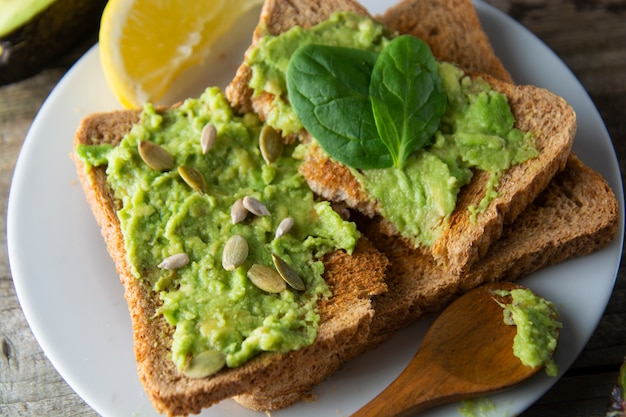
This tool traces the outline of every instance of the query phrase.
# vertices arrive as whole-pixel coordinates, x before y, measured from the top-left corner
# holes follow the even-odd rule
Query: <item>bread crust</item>
[[[469,206],[478,206],[483,196],[490,176],[484,172],[477,172],[471,182],[460,191],[456,207],[450,218],[449,224],[432,247],[434,259],[452,274],[464,273],[470,270],[471,266],[486,254],[492,242],[497,241],[505,224],[513,222],[516,218],[539,194],[549,183],[555,174],[563,170],[570,154],[576,130],[576,116],[570,105],[563,99],[543,89],[531,86],[516,86],[488,76],[481,76],[486,79],[493,89],[506,95],[516,120],[516,128],[533,134],[539,155],[534,158],[510,168],[502,176],[496,189],[497,197],[493,199],[485,211],[479,213],[475,222],[470,219]]]

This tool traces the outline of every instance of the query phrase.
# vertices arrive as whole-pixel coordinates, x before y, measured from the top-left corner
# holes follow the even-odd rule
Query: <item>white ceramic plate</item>
[[[95,46],[62,79],[41,108],[24,143],[14,174],[8,209],[8,248],[14,282],[22,308],[36,338],[54,366],[71,387],[98,413],[104,416],[151,416],[156,414],[148,401],[136,374],[130,321],[121,286],[98,229],[76,178],[75,169],[68,155],[71,151],[73,134],[81,118],[91,112],[110,110],[120,107],[106,86],[99,62],[98,50]],[[526,30],[505,15],[482,3],[476,3],[477,10],[497,52],[518,83],[530,83],[547,88],[565,97],[578,113],[579,126],[574,148],[583,161],[603,174],[618,195],[623,220],[623,191],[617,160],[609,136],[597,111],[583,88],[564,64],[543,44]],[[564,328],[556,358],[561,374],[568,368],[587,342],[604,310],[612,290],[621,255],[623,236],[623,221],[618,238],[602,251],[549,268],[524,279],[524,283],[559,305]],[[347,416],[360,407],[390,383],[412,357],[430,321],[424,320],[401,332],[387,343],[351,362],[316,389],[317,401],[299,403],[272,416]],[[257,18],[252,12],[222,44],[224,56],[207,68],[185,77],[192,82],[177,89],[170,99],[197,95],[207,84],[223,86],[232,78]],[[557,379],[542,374],[508,392],[492,397],[498,416],[516,415],[538,399]],[[228,400],[203,412],[202,416],[260,416]],[[429,416],[458,415],[458,403],[423,414]],[[373,13],[380,13],[395,1],[364,1]]]

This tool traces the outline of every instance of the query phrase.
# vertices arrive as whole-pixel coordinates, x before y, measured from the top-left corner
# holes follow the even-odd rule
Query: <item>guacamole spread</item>
[[[495,293],[500,296],[511,296],[512,302],[508,304],[502,304],[504,311],[504,322],[509,325],[516,325],[517,331],[514,341],[513,352],[515,356],[519,358],[524,365],[530,367],[545,366],[546,373],[550,376],[556,376],[558,371],[557,365],[552,358],[557,345],[559,332],[563,325],[557,320],[558,312],[553,303],[537,295],[530,290],[524,289],[514,289],[510,291],[500,290]]]
[[[317,202],[298,171],[299,161],[291,157],[292,149],[286,145],[276,161],[266,162],[259,148],[259,136],[262,126],[256,115],[234,116],[220,89],[209,87],[199,99],[189,99],[177,107],[158,113],[151,104],[145,105],[139,121],[117,146],[97,145],[80,147],[77,152],[89,166],[106,165],[107,181],[122,205],[118,213],[129,263],[135,276],[142,279],[159,295],[162,305],[158,311],[175,329],[173,334],[172,359],[179,369],[200,376],[190,365],[222,358],[228,367],[239,366],[260,352],[269,351],[284,352],[301,348],[314,342],[319,321],[316,308],[320,300],[331,294],[322,276],[324,268],[320,258],[326,253],[340,249],[352,252],[359,237],[355,224],[345,221],[325,202]],[[274,268],[272,255],[278,256],[296,272],[305,284],[305,290],[287,289],[278,293],[267,293],[253,284],[246,274],[255,263]],[[183,172],[175,168],[160,171],[149,167],[138,153],[139,141],[148,141],[159,145],[172,155],[177,167],[187,167]],[[235,235],[243,237],[248,246],[248,255],[242,265],[226,269],[221,263],[226,241]],[[248,213],[244,220],[233,222],[230,209],[243,197],[252,197],[265,206],[270,215]],[[202,130],[208,124],[214,125],[216,133],[215,144],[204,154],[201,146]],[[173,268],[164,267],[163,261],[177,254],[185,254],[189,261]],[[194,172],[202,177],[203,187],[195,190],[183,177],[185,172]],[[293,218],[291,228],[277,238],[276,230],[285,218]]]
[[[266,92],[274,95],[272,107],[267,116],[266,122],[287,135],[300,131],[303,127],[299,119],[285,98],[287,93],[286,80],[287,68],[291,57],[298,48],[311,43],[370,50],[379,53],[389,41],[389,37],[384,26],[372,20],[353,13],[336,12],[328,19],[308,29],[296,26],[277,36],[268,35],[261,37],[256,45],[246,54],[246,64],[252,69],[252,76],[249,85],[256,95]]]
[[[381,215],[391,222],[402,235],[414,242],[430,246],[438,237],[445,222],[454,210],[460,188],[471,181],[474,169],[488,171],[491,175],[485,194],[478,207],[471,207],[473,215],[485,209],[491,200],[497,196],[495,190],[502,172],[515,164],[523,162],[537,155],[532,136],[513,127],[515,121],[505,96],[493,90],[484,82],[467,77],[459,68],[449,63],[440,63],[439,68],[448,102],[442,121],[431,145],[410,155],[403,169],[392,168],[352,171],[372,199],[376,200]]]
[[[496,405],[489,398],[485,397],[477,397],[479,398],[468,399],[463,401],[459,411],[463,416],[468,417],[477,417],[502,416],[503,414],[497,412]]]
[[[518,130],[506,96],[491,89],[489,85],[480,79],[472,79],[452,63],[438,62],[439,74],[447,99],[447,105],[439,127],[429,145],[411,154],[402,168],[362,169],[350,169],[372,201],[376,201],[379,213],[393,224],[398,232],[416,245],[433,245],[454,209],[460,188],[471,181],[475,169],[490,172],[490,180],[486,188],[484,197],[477,206],[470,207],[472,220],[497,196],[496,190],[501,174],[513,165],[523,162],[538,155],[532,134]],[[302,127],[286,96],[285,76],[290,58],[298,47],[312,43],[355,48],[379,53],[396,35],[387,32],[382,25],[366,17],[351,13],[337,12],[329,19],[307,30],[297,27],[277,36],[266,34],[248,54],[246,60],[252,71],[250,86],[256,95],[266,92],[275,95],[267,121],[286,135],[299,131]],[[315,141],[309,146],[320,146]]]

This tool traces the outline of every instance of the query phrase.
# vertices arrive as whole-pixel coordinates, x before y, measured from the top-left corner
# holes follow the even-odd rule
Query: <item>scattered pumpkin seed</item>
[[[187,265],[190,261],[188,255],[185,253],[178,253],[165,258],[158,266],[159,268],[169,270],[175,270]]]
[[[263,157],[267,164],[271,164],[277,160],[282,155],[283,147],[283,140],[280,134],[272,127],[266,124],[262,129],[260,134],[259,141],[260,150]]]
[[[215,142],[217,135],[217,131],[214,125],[209,123],[204,126],[202,131],[200,140],[202,153],[205,154],[212,148]]]
[[[191,378],[203,378],[215,374],[226,365],[226,355],[220,351],[211,349],[200,353],[192,357],[184,370],[185,375]]]
[[[179,166],[178,169],[179,174],[184,181],[193,189],[201,193],[204,193],[205,187],[205,181],[204,177],[201,172],[196,169],[192,167],[184,166]]]
[[[175,165],[175,159],[168,151],[156,143],[148,141],[139,141],[138,146],[138,152],[143,161],[154,170],[161,171],[165,171],[173,169]]]
[[[284,235],[290,231],[294,224],[294,219],[290,217],[287,217],[282,220],[279,224],[276,230],[275,237],[276,238],[278,238]]]
[[[236,200],[231,209],[231,220],[233,225],[238,223],[242,221],[247,217],[248,211],[243,204],[243,199],[239,198],[241,199]]]
[[[225,244],[222,256],[222,265],[225,270],[231,271],[243,264],[248,256],[249,249],[247,241],[243,236],[237,234],[232,236],[231,236]]]
[[[248,196],[244,197],[242,202],[244,207],[250,212],[258,216],[268,216],[271,214],[267,208],[262,202],[255,198]]]
[[[284,281],[297,291],[303,291],[306,289],[305,285],[303,281],[297,272],[285,261],[281,258],[274,254],[272,254],[272,258],[277,271]]]
[[[286,284],[284,280],[274,268],[261,264],[255,264],[248,270],[247,275],[251,282],[260,289],[269,293],[279,293],[286,290]]]

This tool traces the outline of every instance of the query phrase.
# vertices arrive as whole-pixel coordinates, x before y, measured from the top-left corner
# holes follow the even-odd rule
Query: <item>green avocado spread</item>
[[[390,221],[403,236],[414,242],[430,246],[438,237],[443,224],[454,210],[460,188],[471,181],[474,169],[486,171],[491,175],[485,194],[478,207],[471,207],[473,217],[484,209],[497,194],[495,190],[502,173],[512,165],[526,161],[537,154],[532,137],[513,127],[515,121],[505,96],[490,89],[486,83],[470,79],[457,67],[449,63],[440,63],[439,68],[448,98],[448,105],[433,144],[412,154],[403,169],[391,168],[353,171],[363,187],[377,202],[381,215]]]
[[[296,26],[277,36],[268,35],[261,37],[255,47],[248,52],[245,59],[247,64],[252,69],[252,76],[249,85],[256,95],[266,92],[273,95],[273,102],[266,121],[270,125],[282,131],[284,136],[300,131],[303,127],[299,119],[285,97],[287,93],[286,80],[287,68],[291,57],[298,48],[311,43],[355,48],[380,52],[389,41],[384,27],[370,19],[353,13],[336,12],[328,19],[308,29]]]
[[[462,186],[470,182],[475,169],[490,172],[490,179],[480,204],[470,207],[472,220],[497,196],[497,188],[501,174],[511,166],[525,161],[537,155],[532,134],[518,130],[506,96],[494,90],[484,81],[471,78],[453,64],[439,61],[439,72],[447,97],[447,107],[439,128],[434,137],[431,145],[412,154],[402,168],[391,168],[358,170],[350,168],[365,192],[376,202],[379,211],[402,235],[418,245],[432,245],[456,206],[457,196]],[[350,13],[338,12],[325,21],[307,30],[297,27],[277,36],[266,34],[247,55],[246,60],[252,71],[250,86],[256,95],[266,92],[275,95],[266,121],[285,135],[299,131],[302,126],[286,98],[285,75],[290,57],[299,46],[312,43],[349,47],[378,52],[394,37],[383,26],[366,17]]]
[[[553,303],[537,295],[528,289],[514,289],[510,291],[497,291],[496,294],[500,296],[511,296],[512,302],[508,304],[502,304],[504,311],[504,322],[509,325],[517,326],[517,333],[514,339],[513,352],[515,356],[519,358],[524,365],[530,367],[545,366],[546,373],[550,376],[556,376],[558,371],[557,366],[552,357],[557,346],[559,332],[562,327],[561,323],[557,320],[558,316],[557,310]]]
[[[463,400],[461,407],[459,408],[459,412],[466,417],[483,417],[498,416],[502,417],[503,413],[498,413],[496,406],[489,398],[485,397],[480,397],[476,398]]]
[[[180,106],[158,113],[150,103],[145,105],[139,121],[117,146],[101,145],[82,146],[76,151],[89,166],[106,165],[107,181],[122,205],[118,213],[125,241],[128,260],[136,276],[145,278],[147,283],[160,297],[162,304],[158,312],[175,328],[173,335],[172,358],[178,368],[191,374],[198,374],[189,366],[210,357],[216,357],[230,367],[238,366],[262,351],[286,352],[310,345],[315,338],[319,321],[317,304],[331,293],[322,276],[324,268],[320,258],[328,252],[341,249],[351,253],[360,235],[354,224],[343,220],[326,202],[317,202],[298,171],[299,161],[290,156],[294,149],[286,146],[277,161],[267,164],[259,148],[259,133],[262,126],[255,115],[235,116],[219,88],[210,88],[198,99],[188,99]],[[253,264],[273,265],[272,254],[277,255],[293,268],[305,283],[304,292],[289,288],[278,293],[268,293],[253,285],[247,274]],[[204,191],[196,191],[184,181],[176,168],[161,172],[149,167],[138,154],[139,141],[149,141],[160,145],[174,157],[175,165],[195,168],[204,178]],[[230,272],[222,266],[222,256],[226,242],[232,235],[242,235],[248,243],[249,253],[244,263]],[[249,213],[244,220],[233,224],[230,211],[236,201],[249,195],[262,202],[271,214],[266,216]],[[202,151],[200,139],[203,128],[209,123],[216,127],[217,139],[205,155]],[[188,255],[189,263],[177,269],[170,270],[157,267],[165,258],[182,253]],[[281,221],[289,217],[293,219],[293,225],[286,234],[276,238],[276,231]]]

